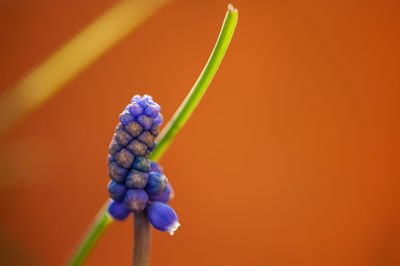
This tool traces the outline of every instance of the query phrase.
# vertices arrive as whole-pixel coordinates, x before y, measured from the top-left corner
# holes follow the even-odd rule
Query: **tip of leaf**
[[[235,8],[234,8],[232,4],[229,4],[228,7],[228,12],[232,13],[237,12],[239,11]]]

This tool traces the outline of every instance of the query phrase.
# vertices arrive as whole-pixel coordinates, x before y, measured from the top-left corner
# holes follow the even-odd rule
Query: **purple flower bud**
[[[145,158],[149,158],[151,154],[151,153],[150,149],[148,149],[145,154],[144,156]]]
[[[133,103],[128,106],[128,109],[133,116],[136,117],[139,115],[141,115],[143,113],[143,109],[140,105],[136,103]]]
[[[143,131],[138,137],[137,139],[148,146],[149,147],[153,146],[154,141],[155,137],[148,131]]]
[[[146,109],[148,105],[147,101],[145,99],[141,98],[140,100],[139,98],[136,102],[144,109]]]
[[[110,198],[111,198],[116,201],[122,201],[125,197],[125,195],[127,191],[128,190],[124,184],[117,183],[116,181],[112,180],[108,183],[108,190]]]
[[[159,127],[163,122],[163,117],[160,112],[154,119],[154,124],[158,125]]]
[[[136,102],[142,98],[140,95],[135,95],[132,99],[131,102],[133,102],[131,103]]]
[[[128,209],[126,209],[123,203],[124,202],[119,202],[111,200],[109,205],[108,212],[111,216],[113,218],[120,221],[124,220],[129,216],[130,212]]]
[[[133,138],[130,134],[123,129],[121,128],[122,129],[118,129],[115,134],[114,137],[120,145],[125,146],[130,142]]]
[[[150,133],[155,137],[157,137],[159,134],[159,129],[158,125],[154,124],[153,124],[150,130]]]
[[[116,132],[121,129],[123,129],[123,125],[120,123],[118,123],[115,129],[115,133]]]
[[[125,183],[128,188],[133,188],[142,189],[147,185],[148,179],[148,173],[143,172],[132,169],[129,173],[126,179],[126,181]]]
[[[153,172],[162,173],[163,171],[162,167],[156,163],[152,161],[150,161],[150,171]]]
[[[119,117],[121,123],[125,126],[129,123],[133,121],[134,121],[134,117],[132,115],[129,111],[126,110],[122,112]]]
[[[141,115],[137,117],[137,120],[140,124],[145,130],[149,130],[151,127],[153,123],[153,118],[149,117],[145,115]],[[158,117],[157,115],[156,119]]]
[[[123,149],[115,155],[115,159],[118,164],[119,165],[125,168],[131,168],[132,165],[135,159],[135,157],[131,152],[124,148],[125,149]]]
[[[126,147],[136,156],[143,156],[145,155],[148,148],[145,144],[135,139]]]
[[[148,200],[148,196],[146,192],[142,189],[130,189],[126,194],[124,201],[124,205],[125,207],[133,212],[138,213],[144,210],[146,207]]]
[[[174,192],[170,184],[168,183],[164,192],[163,192],[159,195],[149,195],[149,199],[152,201],[158,201],[162,202],[167,203],[171,200],[172,200],[174,196]]]
[[[119,183],[124,183],[125,181],[125,177],[127,176],[128,172],[128,170],[120,166],[115,162],[112,162],[109,167],[109,174],[110,178],[114,180]]]
[[[155,148],[157,143],[155,142],[157,141],[154,141],[152,146],[148,147],[149,152],[150,151],[153,151]]]
[[[166,204],[161,202],[155,201],[148,205],[147,210],[147,215],[150,222],[157,230],[169,232],[172,236],[180,225],[178,221],[178,217],[172,208]]]
[[[143,127],[137,122],[132,122],[125,126],[126,131],[131,135],[131,136],[136,137],[143,131]]]
[[[155,172],[150,172],[149,175],[149,177],[147,185],[145,189],[148,194],[151,195],[159,195],[163,193],[166,189],[168,181],[166,177],[163,174]]]
[[[113,155],[108,154],[107,161],[109,168],[110,166],[110,165],[114,160],[115,159],[111,156]]]
[[[156,109],[159,113],[161,109],[161,106],[158,104],[154,102],[153,103],[152,105],[156,108]]]
[[[152,105],[150,105],[145,109],[144,113],[146,116],[154,118],[155,117],[158,115],[158,109],[157,111],[156,106]]]
[[[150,163],[148,159],[144,157],[136,157],[136,158],[133,164],[133,168],[135,168],[137,170],[144,172],[148,172],[150,169]]]
[[[143,99],[148,103],[153,103],[153,99],[152,96],[146,94],[146,95],[143,96]]]
[[[109,153],[113,156],[123,148],[124,147],[120,145],[115,138],[113,138],[109,146]]]

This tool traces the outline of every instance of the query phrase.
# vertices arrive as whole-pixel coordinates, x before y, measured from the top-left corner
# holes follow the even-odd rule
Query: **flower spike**
[[[109,147],[108,161],[110,181],[108,185],[108,189],[109,195],[112,200],[108,210],[110,216],[119,221],[126,219],[130,213],[139,213],[147,209],[147,214],[149,219],[155,228],[162,231],[174,232],[179,225],[176,215],[172,208],[165,204],[171,200],[173,196],[173,191],[171,186],[162,171],[161,166],[149,160],[149,156],[154,149],[156,144],[155,139],[158,135],[159,130],[158,128],[163,119],[160,113],[161,107],[148,95],[140,96],[136,94],[128,105],[119,116],[119,121]]]

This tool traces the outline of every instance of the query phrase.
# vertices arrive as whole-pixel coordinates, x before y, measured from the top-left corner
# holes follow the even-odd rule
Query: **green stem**
[[[149,159],[157,162],[161,157],[170,144],[172,140],[185,123],[200,101],[213,78],[221,62],[233,35],[238,19],[238,12],[229,4],[227,13],[221,29],[221,31],[210,57],[205,67],[189,93],[180,106],[172,118],[165,127],[160,136],[159,140],[155,149]],[[76,251],[73,255],[68,265],[81,265],[97,241],[112,221],[107,214],[108,201],[99,213],[80,244]],[[147,262],[140,264],[135,264],[135,266],[141,266],[148,265],[149,245],[143,247],[141,243],[149,243],[150,237],[150,230],[143,230],[139,227],[137,232],[141,232],[141,241],[135,245],[135,250],[141,250],[141,252],[135,252],[134,262],[137,261]]]
[[[68,265],[74,266],[81,265],[87,256],[90,252],[92,248],[97,242],[100,237],[105,231],[112,222],[112,218],[108,215],[107,208],[108,210],[109,200],[103,206],[96,216],[92,224],[89,229],[86,233],[70,261],[69,261]]]

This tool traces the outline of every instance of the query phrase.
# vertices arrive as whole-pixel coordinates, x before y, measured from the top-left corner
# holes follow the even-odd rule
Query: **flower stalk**
[[[134,243],[133,254],[132,265],[137,266],[145,266],[149,265],[150,254],[151,232],[150,228],[150,224],[147,218],[145,211],[141,212],[134,215]]]
[[[160,136],[156,147],[150,156],[150,160],[157,162],[166,150],[175,136],[186,122],[200,101],[213,78],[220,64],[232,38],[238,19],[238,11],[229,5],[219,36],[213,50],[207,63],[191,90],[174,115],[165,127]],[[111,219],[107,213],[107,209],[108,203],[107,202],[98,215],[75,252],[72,257],[68,265],[81,265],[98,240],[111,223]],[[149,266],[150,242],[150,236],[151,234],[149,222],[144,212],[134,215],[134,257],[132,263],[133,266]]]

